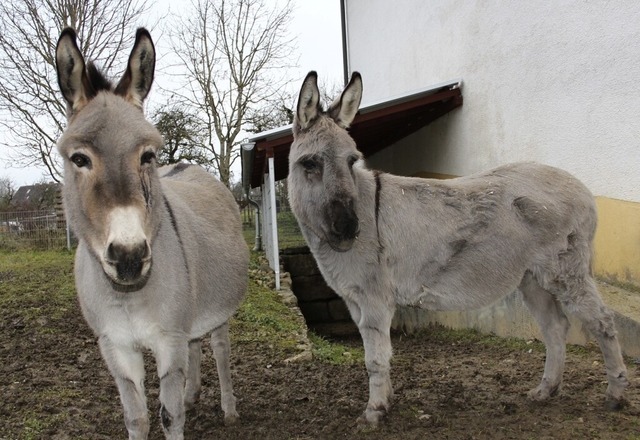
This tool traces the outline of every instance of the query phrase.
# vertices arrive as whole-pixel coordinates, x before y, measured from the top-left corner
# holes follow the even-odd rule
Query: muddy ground
[[[237,343],[233,349],[233,373],[241,421],[237,426],[224,427],[215,370],[210,352],[206,346],[203,370],[204,389],[200,401],[187,417],[185,439],[575,439],[579,438],[640,439],[639,399],[637,367],[631,359],[628,363],[631,380],[627,407],[619,412],[604,411],[605,376],[599,353],[594,349],[570,349],[563,388],[558,396],[545,405],[528,402],[526,392],[538,383],[545,357],[540,344],[502,343],[497,338],[465,337],[459,339],[437,328],[433,333],[420,336],[395,335],[393,342],[395,353],[392,372],[396,394],[395,403],[389,415],[377,430],[359,430],[355,420],[364,408],[367,397],[367,380],[363,364],[335,365],[319,360],[287,364],[259,340]],[[59,331],[42,332],[16,315],[3,314],[0,331],[0,390],[0,439],[126,439],[119,399],[115,386],[100,357],[96,343],[76,308],[72,306],[56,324]],[[152,439],[163,439],[157,416],[158,388],[152,363],[149,359],[148,399],[152,420]],[[357,338],[344,342],[353,345],[361,344]]]

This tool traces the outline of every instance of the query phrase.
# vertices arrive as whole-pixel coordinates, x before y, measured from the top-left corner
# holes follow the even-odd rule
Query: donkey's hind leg
[[[231,425],[236,423],[239,417],[236,408],[236,398],[233,393],[233,390],[230,367],[230,344],[228,328],[228,321],[212,331],[211,344],[216,362],[220,385],[221,393],[221,406],[225,415],[224,418],[226,425]]]
[[[556,394],[560,387],[564,370],[566,351],[566,338],[569,327],[569,322],[555,297],[539,285],[530,272],[527,272],[519,286],[525,303],[540,327],[546,347],[546,357],[543,377],[541,383],[535,388],[531,390],[528,394],[532,400],[543,401]]]
[[[201,340],[193,340],[189,342],[189,353],[188,370],[185,389],[185,409],[191,409],[200,396],[201,388]]]
[[[614,314],[603,302],[598,292],[595,282],[591,276],[587,275],[583,278],[570,280],[567,284],[567,291],[562,300],[568,310],[574,313],[596,339],[603,354],[608,383],[606,394],[606,405],[608,409],[616,410],[621,408],[624,404],[623,395],[625,389],[628,385],[626,374],[626,367],[624,363],[614,324]]]

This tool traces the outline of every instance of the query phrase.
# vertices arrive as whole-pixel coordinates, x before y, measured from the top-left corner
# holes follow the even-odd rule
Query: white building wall
[[[363,105],[452,79],[463,78],[463,106],[398,144],[397,148],[384,151],[369,160],[371,166],[406,175],[422,171],[456,175],[464,175],[511,161],[534,160],[567,169],[585,182],[596,195],[638,202],[640,198],[640,4],[637,0],[528,2],[473,0],[346,0],[349,69],[362,72],[364,84]]]

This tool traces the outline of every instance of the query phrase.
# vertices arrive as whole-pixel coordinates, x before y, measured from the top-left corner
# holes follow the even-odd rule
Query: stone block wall
[[[339,336],[359,333],[353,322],[346,306],[342,300],[325,282],[318,268],[314,258],[307,247],[282,249],[281,258],[284,271],[289,272],[292,283],[292,290],[297,299],[299,307],[309,328],[324,336]]]

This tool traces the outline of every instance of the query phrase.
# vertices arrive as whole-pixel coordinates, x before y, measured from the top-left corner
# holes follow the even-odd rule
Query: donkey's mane
[[[89,62],[86,68],[89,81],[93,90],[96,94],[101,91],[111,91],[113,88],[112,82],[106,78],[106,77],[96,66],[93,62]]]

